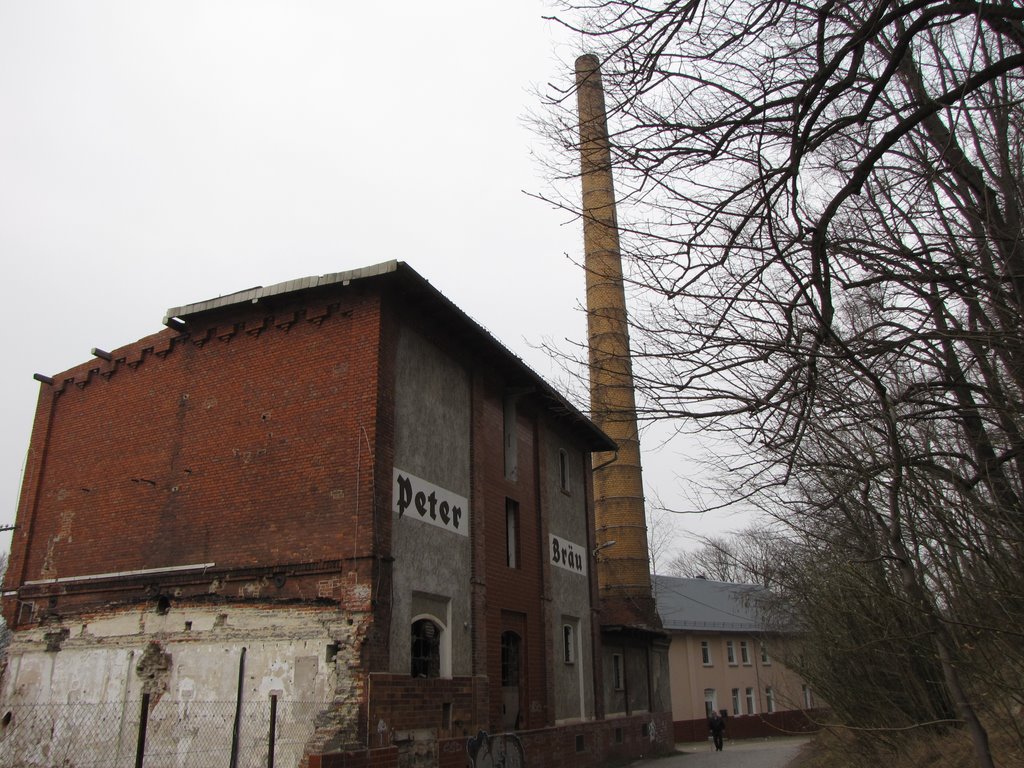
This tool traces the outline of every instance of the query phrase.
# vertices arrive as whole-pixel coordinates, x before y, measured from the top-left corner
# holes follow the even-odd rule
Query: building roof
[[[296,279],[265,287],[261,286],[200,302],[168,309],[163,320],[166,325],[187,329],[191,321],[198,321],[201,316],[229,310],[234,307],[259,303],[272,303],[285,297],[291,300],[301,293],[308,293],[310,297],[335,292],[355,282],[386,281],[403,296],[403,306],[430,317],[432,322],[443,324],[447,334],[461,346],[503,374],[512,387],[532,393],[552,416],[582,437],[591,451],[608,451],[617,449],[616,443],[538,374],[406,263],[394,260],[358,269]]]
[[[763,586],[714,581],[702,578],[685,578],[657,575],[652,577],[658,611],[666,630],[681,630],[750,633],[762,631],[766,628],[756,604],[758,596],[767,593]]]

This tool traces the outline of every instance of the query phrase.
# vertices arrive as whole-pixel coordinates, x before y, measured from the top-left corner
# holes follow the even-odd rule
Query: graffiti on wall
[[[467,748],[472,768],[525,768],[525,752],[519,738],[514,734],[500,734],[492,736],[481,730],[476,737],[467,740]]]

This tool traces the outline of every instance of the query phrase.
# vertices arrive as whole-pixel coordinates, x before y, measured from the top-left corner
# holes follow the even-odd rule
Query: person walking
[[[725,727],[725,720],[717,710],[713,710],[709,718],[709,729],[711,733],[716,751],[722,751],[723,747],[723,734]]]

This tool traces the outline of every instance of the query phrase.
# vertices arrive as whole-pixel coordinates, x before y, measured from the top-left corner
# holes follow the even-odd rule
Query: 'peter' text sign
[[[393,474],[393,486],[392,490],[393,510],[401,517],[409,517],[468,537],[468,503],[467,499],[395,467]]]

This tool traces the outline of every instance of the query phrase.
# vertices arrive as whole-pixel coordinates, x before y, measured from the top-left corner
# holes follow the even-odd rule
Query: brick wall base
[[[516,750],[522,750],[522,764],[535,768],[600,768],[611,762],[625,762],[671,752],[674,744],[670,713],[657,713],[597,721],[584,722],[489,737],[494,745],[492,753],[504,750],[502,740],[508,738],[517,740]],[[361,751],[320,755],[309,757],[309,768],[401,768],[406,761],[396,745]],[[440,768],[465,768],[472,765],[468,749],[468,738],[438,738],[432,764]]]
[[[725,738],[730,739],[740,739],[795,735],[814,732],[818,729],[816,713],[797,710],[791,710],[768,714],[729,716],[726,719]],[[706,719],[673,721],[674,741],[679,742],[698,742],[707,740],[709,736],[708,725]]]

